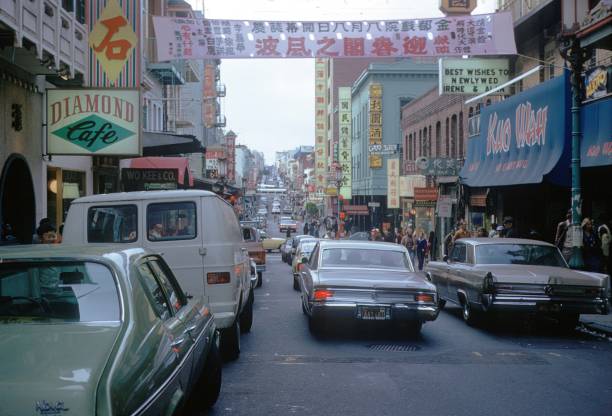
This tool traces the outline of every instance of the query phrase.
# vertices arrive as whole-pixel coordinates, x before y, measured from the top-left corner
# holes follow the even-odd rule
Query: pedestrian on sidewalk
[[[453,245],[456,240],[457,240],[461,238],[469,238],[470,236],[470,232],[466,230],[466,225],[462,220],[459,224],[459,228],[458,229],[455,233],[453,237]]]
[[[417,238],[416,245],[416,251],[418,262],[418,269],[419,271],[423,270],[423,267],[428,246],[428,243],[424,232],[420,231]]]
[[[514,226],[514,222],[512,217],[508,216],[504,218],[503,225],[504,228],[501,236],[505,238],[518,238],[518,234],[515,229]]]
[[[404,236],[401,242],[402,245],[407,249],[411,259],[414,265],[415,253],[415,240],[414,238],[412,229],[408,226],[405,231]]]
[[[309,226],[308,222],[305,221],[304,223],[303,232],[304,235],[308,235],[309,233]]]
[[[496,223],[492,223],[491,228],[488,235],[489,238],[493,238],[498,236],[497,233],[498,224]]]
[[[437,241],[435,232],[432,229],[429,233],[428,242],[428,247],[429,257],[430,261],[434,261],[437,257],[437,250],[436,252],[437,245]]]
[[[591,219],[587,217],[582,221],[583,237],[583,258],[585,270],[595,272],[599,272],[601,269],[601,248],[599,238],[593,229],[593,225]]]
[[[612,273],[612,269],[610,253],[610,249],[611,235],[610,229],[604,222],[598,229],[599,238],[601,242],[602,256],[602,271],[608,274]]]
[[[571,216],[572,214],[571,209],[567,211],[565,220],[560,222],[557,226],[555,238],[555,244],[561,251],[563,256],[565,260],[569,262],[572,252],[572,242],[567,237],[568,231],[571,224]]]

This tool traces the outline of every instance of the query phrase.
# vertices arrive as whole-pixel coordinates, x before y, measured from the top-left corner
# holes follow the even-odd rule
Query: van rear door
[[[176,277],[185,293],[193,295],[203,293],[203,272],[202,257],[205,253],[203,249],[203,239],[201,230],[202,210],[198,199],[192,200],[177,199],[154,202],[147,202],[144,207],[144,226],[145,234],[142,239],[147,247],[156,253],[160,253]]]

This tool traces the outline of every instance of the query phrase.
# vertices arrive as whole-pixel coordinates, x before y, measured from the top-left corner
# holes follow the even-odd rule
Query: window
[[[187,302],[181,290],[176,283],[168,268],[158,259],[153,259],[148,262],[151,268],[157,276],[161,285],[165,292],[166,296],[170,303],[170,306],[175,313],[179,311]]]
[[[322,267],[345,267],[368,268],[382,268],[395,269],[412,270],[410,263],[406,254],[402,251],[346,248],[334,248],[323,250],[321,263]]]
[[[88,215],[87,237],[89,243],[128,243],[136,241],[138,238],[137,205],[120,205],[118,206],[97,206],[89,208]]]
[[[451,255],[451,259],[453,262],[464,263],[466,262],[466,245],[464,244],[455,244]]]
[[[257,241],[256,236],[256,235],[253,229],[247,227],[243,227],[245,228],[242,228],[243,240],[246,242],[252,242]]]
[[[515,264],[544,266],[563,267],[568,267],[557,247],[552,246],[529,244],[484,244],[477,246],[476,252],[476,260],[478,264]]]
[[[186,240],[196,238],[197,234],[196,207],[194,202],[171,202],[169,203],[158,203],[150,204],[147,208],[147,238],[151,241]]]
[[[309,265],[310,269],[315,270],[317,269],[318,265],[318,259],[319,247],[320,246],[316,245],[309,259]]]
[[[59,322],[119,322],[121,314],[119,296],[114,278],[109,268],[99,263],[82,261],[77,262],[52,260],[43,262],[20,262],[0,263],[0,319],[12,317],[9,322],[22,323],[22,319],[31,318],[26,322],[45,324]]]
[[[162,288],[158,282],[152,270],[147,263],[142,263],[138,268],[140,277],[146,293],[152,307],[158,317],[163,320],[168,320],[171,316],[171,312],[169,308]]]
[[[441,123],[439,120],[436,124],[435,139],[435,156],[440,158],[442,150],[441,137]]]

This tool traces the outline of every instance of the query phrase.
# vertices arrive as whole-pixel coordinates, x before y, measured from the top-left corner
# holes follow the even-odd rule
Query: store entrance
[[[19,243],[26,244],[30,244],[35,227],[35,199],[32,179],[28,165],[24,158],[19,155],[11,155],[7,160],[2,171],[0,178],[0,222],[4,224],[10,224],[14,235]]]

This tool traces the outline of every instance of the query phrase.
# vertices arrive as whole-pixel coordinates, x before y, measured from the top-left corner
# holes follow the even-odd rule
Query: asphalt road
[[[463,324],[459,308],[446,308],[435,322],[424,325],[422,332],[418,337],[404,336],[392,328],[337,328],[325,337],[315,338],[309,332],[306,318],[301,311],[298,292],[293,290],[289,266],[281,262],[280,254],[269,254],[263,287],[256,289],[254,324],[251,333],[242,335],[242,352],[239,360],[224,365],[221,395],[210,415],[469,415],[612,415],[612,341],[577,331],[572,334],[560,333],[545,323],[533,325],[511,322],[495,322],[484,328],[473,328]]]

